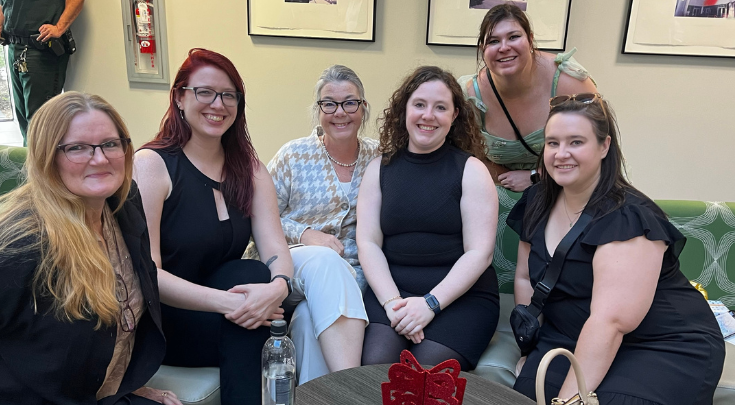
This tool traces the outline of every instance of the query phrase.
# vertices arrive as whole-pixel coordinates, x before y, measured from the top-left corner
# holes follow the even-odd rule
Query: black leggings
[[[261,404],[261,353],[264,343],[270,337],[269,327],[262,326],[254,330],[245,329],[227,320],[222,314],[179,309],[162,304],[163,329],[167,342],[167,351],[164,361],[166,365],[186,367],[219,367],[222,404]],[[268,283],[270,279],[270,271],[262,262],[254,260],[236,260],[223,264],[202,284],[217,289],[226,290],[236,285],[259,283]]]
[[[463,371],[469,371],[470,363],[461,355],[452,349],[434,341],[425,339],[420,344],[415,344],[398,333],[388,325],[377,323],[370,323],[366,329],[363,348],[362,365],[379,364],[387,364],[400,362],[400,353],[404,350],[409,350],[420,364],[433,366],[449,359],[457,359]]]

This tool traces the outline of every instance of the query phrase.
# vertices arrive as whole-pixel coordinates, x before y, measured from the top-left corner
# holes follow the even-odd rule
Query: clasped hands
[[[225,313],[225,318],[242,327],[248,329],[255,329],[261,326],[270,326],[270,320],[283,319],[284,310],[280,307],[283,299],[282,295],[284,291],[281,283],[253,284],[238,285],[228,290],[227,307],[231,309]]]
[[[385,306],[386,315],[391,322],[391,327],[395,329],[397,333],[404,336],[415,344],[421,343],[424,338],[424,334],[423,330],[434,318],[435,314],[428,306],[424,297],[410,297],[389,302]]]

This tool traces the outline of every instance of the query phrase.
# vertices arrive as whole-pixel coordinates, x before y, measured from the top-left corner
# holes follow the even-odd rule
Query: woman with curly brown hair
[[[359,258],[370,287],[364,297],[370,324],[366,330],[363,353],[363,365],[396,362],[402,349],[410,349],[421,364],[436,364],[451,358],[457,359],[464,370],[473,369],[494,333],[498,318],[498,285],[496,275],[491,265],[497,224],[498,200],[491,176],[486,168],[475,156],[484,156],[485,146],[472,110],[463,97],[462,90],[451,74],[437,67],[425,66],[415,70],[392,95],[389,106],[383,113],[380,134],[380,150],[384,155],[370,163],[364,176],[358,199],[357,241]],[[456,334],[459,327],[464,333]]]

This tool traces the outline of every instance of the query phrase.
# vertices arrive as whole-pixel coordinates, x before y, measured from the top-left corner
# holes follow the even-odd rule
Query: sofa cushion
[[[23,165],[26,159],[27,153],[27,149],[22,147],[17,147],[0,145],[0,195],[3,195],[17,186],[22,182],[24,177],[23,170]]]
[[[732,310],[735,310],[735,203],[673,200],[657,200],[656,203],[669,215],[669,219],[687,239],[686,245],[679,258],[681,270],[688,279],[701,283],[707,292],[710,299],[721,301]]]
[[[722,375],[714,396],[713,405],[730,405],[735,404],[735,345],[726,342],[726,356]]]
[[[162,365],[157,372],[146,385],[148,387],[165,390],[169,390],[175,393],[181,402],[186,405],[190,404],[203,405],[220,405],[220,381],[219,368],[212,367],[198,368],[191,368],[177,367]]]
[[[500,293],[500,314],[497,329],[488,347],[481,356],[476,369],[470,372],[489,380],[512,388],[515,381],[515,371],[516,365],[521,356],[520,350],[517,345],[509,321],[510,313],[515,306],[513,294]]]

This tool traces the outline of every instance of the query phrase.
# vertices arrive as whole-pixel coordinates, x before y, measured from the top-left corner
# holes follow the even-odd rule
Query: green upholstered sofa
[[[730,309],[735,309],[735,203],[669,200],[656,201],[669,216],[671,220],[688,239],[686,246],[680,258],[682,270],[688,278],[702,284],[708,292],[710,299],[722,300]],[[515,365],[520,357],[520,352],[515,343],[508,319],[514,305],[513,294],[513,283],[517,254],[518,236],[506,226],[505,219],[520,195],[498,187],[500,205],[496,247],[493,264],[497,273],[501,292],[500,303],[501,316],[497,331],[473,373],[493,381],[509,386],[513,386]],[[218,368],[183,368],[163,366],[147,385],[174,391],[184,404],[215,405],[220,404],[219,373]],[[25,159],[26,153],[24,148],[0,146],[0,195],[15,187],[22,177],[22,163]],[[720,384],[715,394],[714,405],[735,404],[735,346],[727,344],[727,356]]]

